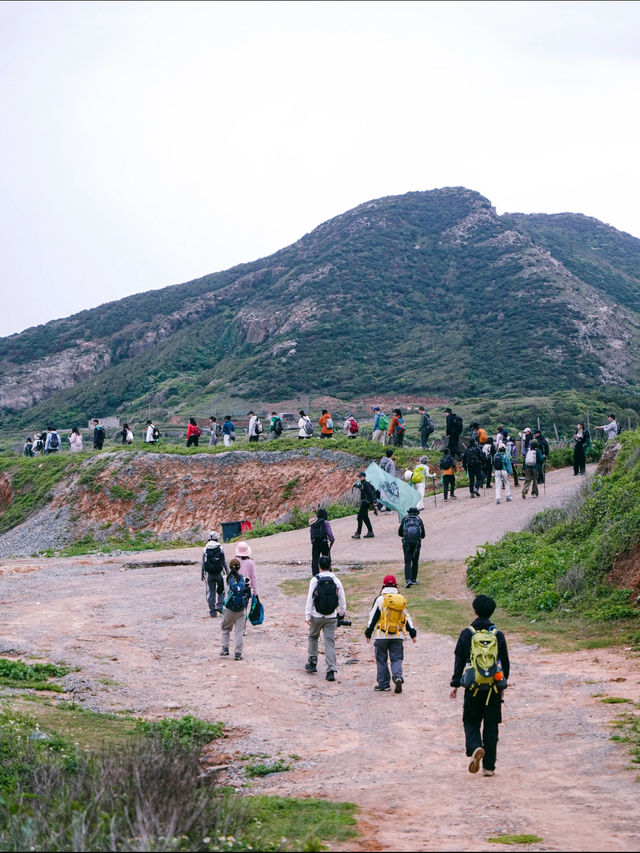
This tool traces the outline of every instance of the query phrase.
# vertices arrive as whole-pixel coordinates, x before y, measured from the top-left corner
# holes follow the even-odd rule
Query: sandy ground
[[[624,649],[564,654],[542,653],[511,638],[512,678],[506,695],[496,777],[468,774],[461,721],[462,699],[449,700],[454,639],[424,631],[405,651],[405,692],[376,694],[373,649],[362,636],[366,610],[350,613],[354,626],[338,629],[338,680],[332,684],[323,679],[321,656],[318,675],[307,675],[304,596],[285,596],[277,586],[282,579],[309,577],[309,532],[304,530],[251,541],[266,618],[261,627],[248,626],[243,662],[219,658],[220,622],[208,617],[199,570],[200,549],[60,560],[17,559],[0,561],[0,650],[61,660],[81,669],[68,677],[77,701],[101,710],[120,708],[155,717],[188,713],[229,724],[232,736],[213,748],[212,760],[240,765],[238,756],[259,753],[291,760],[292,771],[268,776],[255,784],[254,791],[355,801],[361,807],[361,838],[333,849],[406,851],[502,849],[486,840],[501,833],[534,834],[544,839],[526,850],[640,850],[637,810],[640,788],[625,747],[610,741],[612,719],[628,706],[602,704],[603,694],[639,699],[640,661]],[[492,493],[473,501],[460,489],[458,502],[425,501],[423,559],[439,562],[438,590],[449,598],[468,602],[463,560],[479,546],[523,525],[540,509],[563,502],[582,482],[568,469],[548,474],[546,492],[524,502],[516,489],[513,502],[495,505]],[[354,517],[334,521],[334,562],[345,571],[374,562],[402,577],[401,549],[395,513],[374,517],[375,539],[353,541]],[[184,561],[183,565],[131,567],[162,560]],[[425,594],[420,585],[407,591],[408,599]],[[242,780],[239,769],[230,773],[231,783]]]

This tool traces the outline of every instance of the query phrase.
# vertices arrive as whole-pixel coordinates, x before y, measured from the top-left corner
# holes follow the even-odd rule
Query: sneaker
[[[496,499],[496,504],[500,504],[501,502],[501,500],[500,499]]]
[[[328,671],[326,674],[326,680],[332,682],[336,681],[335,680],[335,672],[333,671]]]
[[[416,579],[412,579],[411,583],[413,584],[411,585],[418,585],[419,583]]]
[[[220,653],[220,656],[229,656],[229,652],[228,648],[223,648]]]
[[[450,497],[452,499],[457,499],[457,496],[455,494],[451,494]]]
[[[315,663],[309,662],[305,665],[305,670],[309,673],[316,673],[317,671],[317,667]]]
[[[506,496],[506,501],[509,502],[513,499],[509,496],[507,498]]]
[[[408,581],[405,586],[407,589],[411,587],[412,585],[412,581]]]
[[[374,691],[378,692],[382,692],[389,691],[391,689],[389,685],[383,686],[377,685],[374,687]]]
[[[484,748],[479,747],[474,750],[468,769],[472,773],[477,773],[480,767],[480,765],[485,754]]]
[[[448,498],[447,500],[447,497],[445,497],[443,498],[444,502],[447,502]]]
[[[398,677],[394,679],[395,687],[394,693],[398,694],[402,692],[402,689],[403,679]]]
[[[495,775],[495,771],[493,770],[489,770],[485,768],[483,768],[483,776],[488,777],[494,776]]]
[[[242,660],[242,655],[240,652],[236,652],[235,655],[235,661]]]
[[[368,532],[363,538],[374,538],[374,534],[372,532]]]
[[[480,497],[480,495],[479,491],[476,490],[475,492],[475,496],[478,497]]]
[[[470,498],[473,498],[471,499],[475,498],[475,493],[472,492],[470,495]]]
[[[373,510],[375,516],[378,516],[378,510],[375,506]]]
[[[355,539],[361,539],[360,534],[355,534],[350,538]]]
[[[212,618],[217,618],[218,616],[218,612],[217,610],[212,612],[211,611],[210,616]]]

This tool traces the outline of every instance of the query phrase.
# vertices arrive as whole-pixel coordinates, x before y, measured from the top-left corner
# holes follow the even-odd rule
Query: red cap
[[[386,575],[383,580],[383,586],[387,587],[390,586],[396,587],[397,586],[397,582],[394,576],[392,575]]]

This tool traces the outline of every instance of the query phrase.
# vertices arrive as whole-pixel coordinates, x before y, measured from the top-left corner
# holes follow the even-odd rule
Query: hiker
[[[235,428],[230,415],[226,415],[221,430],[223,438],[223,444],[227,447],[231,447],[234,440],[235,442]]]
[[[455,477],[456,461],[447,447],[443,448],[443,456],[440,461],[439,465],[441,473],[443,488],[443,499],[447,503],[449,488],[451,498],[456,500],[455,491],[456,482]]]
[[[105,429],[97,418],[93,418],[93,446],[94,450],[101,450],[103,446],[106,437],[106,433]]]
[[[514,486],[517,487],[519,483],[517,466],[518,454],[518,448],[517,444],[511,436],[510,434],[507,434],[505,445],[507,452],[510,456],[513,474]]]
[[[428,468],[428,456],[421,456],[419,460],[419,464],[415,466],[411,478],[411,483],[414,487],[419,492],[420,498],[417,504],[417,510],[424,510],[424,497],[427,477],[432,477]]]
[[[224,601],[221,623],[221,657],[229,656],[229,648],[231,629],[234,633],[234,657],[236,661],[242,660],[244,636],[246,625],[246,609],[251,599],[253,591],[249,578],[243,574],[244,567],[236,556],[229,563],[229,571],[227,575],[227,595]]]
[[[224,577],[229,570],[224,552],[220,544],[217,532],[211,530],[208,540],[203,549],[201,565],[201,580],[206,582],[206,599],[210,615],[213,619],[223,612],[224,594]]]
[[[396,477],[396,468],[395,463],[393,459],[394,449],[392,448],[388,448],[385,451],[385,455],[381,459],[379,463],[378,463],[381,468],[392,477]]]
[[[373,410],[374,412],[374,416],[372,432],[372,441],[379,442],[386,446],[387,440],[388,419],[387,417],[379,406],[375,406]]]
[[[34,457],[33,446],[33,439],[31,436],[27,436],[24,443],[23,448],[23,455],[29,457]]]
[[[309,439],[313,434],[313,426],[309,417],[305,413],[302,409],[299,412],[299,416],[298,426],[299,430],[298,435],[298,439]]]
[[[318,562],[321,555],[328,557],[330,563],[330,550],[335,540],[327,515],[327,510],[321,506],[317,511],[317,518],[310,526],[310,535],[312,546],[312,554],[311,567],[313,576],[318,574]]]
[[[393,575],[386,575],[383,580],[382,588],[371,609],[365,635],[368,644],[375,630],[374,646],[377,670],[377,683],[373,691],[381,692],[390,691],[390,681],[392,678],[395,685],[395,693],[401,693],[404,681],[403,674],[404,640],[407,632],[415,644],[417,633],[406,607],[407,599],[398,593],[397,582]],[[391,667],[391,676],[389,672],[389,663]]]
[[[401,408],[396,408],[393,410],[394,414],[388,431],[388,435],[395,446],[398,447],[403,446],[405,430],[404,420],[402,416]]]
[[[520,451],[520,455],[524,458],[531,442],[533,438],[532,432],[530,428],[526,426],[520,435],[521,443]]]
[[[506,640],[502,631],[498,630],[491,620],[496,604],[488,595],[477,595],[472,605],[476,617],[469,627],[462,630],[456,643],[454,671],[450,684],[451,688],[450,699],[455,700],[459,686],[465,686],[462,718],[465,735],[466,756],[472,759],[468,768],[470,773],[477,773],[482,763],[484,776],[493,776],[495,772],[499,725],[502,721],[503,692],[509,676],[510,666]],[[483,673],[470,666],[476,661],[486,667]],[[481,659],[477,654],[477,648],[485,648],[485,660]],[[478,677],[487,681],[479,684]],[[470,675],[465,675],[465,666]]]
[[[533,437],[537,442],[545,461],[549,455],[550,447],[548,440],[543,435],[540,429],[536,429],[533,433]],[[543,463],[538,471],[538,483],[541,484],[545,482],[545,467]]]
[[[605,442],[610,440],[614,440],[617,436],[619,431],[617,423],[614,414],[609,414],[607,417],[608,421],[606,425],[595,427],[596,430],[602,430]]]
[[[487,488],[490,488],[493,471],[493,460],[497,445],[494,441],[494,439],[491,435],[487,440],[480,448],[483,454],[484,476],[483,483],[485,483]]]
[[[217,445],[221,431],[221,426],[219,425],[215,416],[209,416],[209,446],[213,446]]]
[[[461,417],[452,411],[451,407],[447,407],[444,411],[446,416],[445,434],[447,441],[447,445],[450,452],[455,458],[460,454],[459,446],[459,439],[463,430],[463,422]]]
[[[398,528],[398,534],[402,539],[404,557],[405,589],[417,584],[418,564],[422,541],[425,537],[425,530],[423,522],[419,517],[419,511],[417,507],[410,507]]]
[[[284,425],[280,416],[274,411],[272,411],[270,421],[268,439],[273,440],[279,438],[282,434],[284,429]]]
[[[435,428],[435,425],[426,411],[423,406],[419,406],[418,410],[420,417],[418,428],[418,432],[420,436],[421,446],[423,449],[427,449],[429,437]]]
[[[44,445],[44,454],[47,455],[59,452],[60,448],[60,438],[55,427],[49,426],[46,430],[46,437]]]
[[[462,463],[467,473],[469,484],[470,498],[480,497],[479,489],[484,483],[484,456],[483,452],[477,445],[475,441],[471,440],[467,449],[464,453],[462,459]]]
[[[323,409],[318,423],[321,428],[320,438],[323,439],[332,438],[334,433],[333,420],[327,409]]]
[[[539,494],[538,485],[538,472],[542,465],[544,458],[538,447],[538,441],[532,440],[523,460],[524,476],[524,483],[522,491],[522,498],[525,499],[530,485],[531,487],[532,497],[537,498]]]
[[[367,527],[367,532],[363,538],[373,538],[374,534],[368,513],[371,507],[377,516],[377,509],[375,505],[377,498],[375,487],[366,479],[366,472],[359,472],[358,479],[352,488],[360,490],[360,504],[357,516],[357,528],[356,532],[351,538],[356,539],[360,539],[361,532],[363,524]]]
[[[191,417],[187,426],[186,439],[186,447],[194,446],[197,447],[201,431],[195,418]]]
[[[77,427],[73,427],[69,436],[70,448],[71,452],[78,452],[82,451],[83,447],[83,440],[78,428]]]
[[[347,414],[343,426],[344,431],[348,437],[346,438],[354,439],[358,437],[359,430],[359,426],[355,418],[351,414]]]
[[[496,504],[501,504],[501,491],[504,487],[506,500],[508,502],[512,501],[509,477],[512,473],[511,459],[510,455],[506,452],[506,446],[501,443],[493,457],[493,466],[495,482],[495,498]]]
[[[586,472],[586,455],[591,445],[589,431],[585,429],[584,424],[580,422],[577,425],[576,432],[573,437],[575,444],[574,443],[573,461],[574,475],[584,475]]]
[[[133,444],[134,436],[132,431],[127,423],[125,423],[122,428],[119,434],[121,435],[121,441],[123,445],[128,444]]]
[[[145,443],[154,444],[156,440],[155,435],[155,428],[152,421],[148,419],[146,423]]]
[[[258,442],[260,436],[263,432],[263,427],[259,417],[252,411],[248,412],[249,419],[248,432],[249,442]]]
[[[344,618],[346,611],[346,600],[343,586],[338,577],[330,571],[331,565],[329,556],[320,556],[319,561],[319,572],[310,581],[305,610],[305,620],[309,627],[308,644],[308,660],[304,669],[309,673],[317,673],[318,642],[319,634],[323,632],[327,681],[335,681],[337,666],[335,647],[335,634],[338,621]]]

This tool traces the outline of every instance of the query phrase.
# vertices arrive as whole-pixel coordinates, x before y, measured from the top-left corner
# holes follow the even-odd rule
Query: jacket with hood
[[[384,595],[389,594],[398,594],[398,589],[393,585],[388,587],[383,587],[380,593],[377,597],[372,607],[369,615],[367,628],[365,630],[365,636],[369,638],[375,633],[375,639],[394,639],[405,640],[405,633],[401,630],[397,635],[385,635],[380,628],[379,622],[382,612]],[[404,616],[406,620],[406,630],[412,639],[416,636],[417,632],[413,624],[410,616],[405,607]]]

